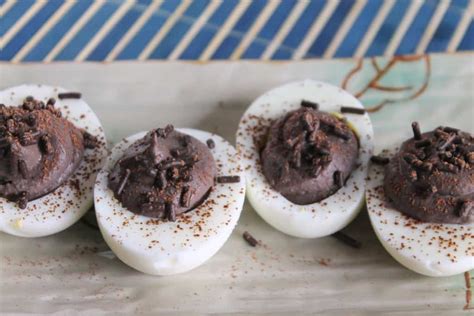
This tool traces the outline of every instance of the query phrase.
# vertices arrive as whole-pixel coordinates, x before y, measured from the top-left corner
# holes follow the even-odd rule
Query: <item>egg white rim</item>
[[[214,140],[215,147],[210,150],[216,162],[218,176],[227,175],[240,175],[240,183],[221,184],[217,183],[211,191],[205,202],[193,210],[177,217],[175,222],[166,221],[135,214],[122,206],[108,187],[108,174],[126,149],[137,140],[145,136],[146,132],[138,133],[128,137],[115,145],[104,167],[98,174],[95,189],[95,205],[98,224],[104,238],[111,249],[124,263],[142,272],[155,275],[168,275],[185,272],[195,268],[207,261],[221,248],[230,236],[239,219],[245,198],[245,182],[240,161],[233,146],[219,136],[203,131],[192,129],[182,128],[177,131],[193,136],[205,144],[208,139]],[[177,240],[189,240],[179,245],[159,238],[170,234]],[[142,244],[135,244],[137,240],[143,240]],[[218,233],[223,238],[216,238]]]
[[[367,184],[367,193],[366,197],[369,216],[372,226],[379,240],[390,255],[401,264],[411,270],[423,275],[436,277],[449,276],[459,274],[474,269],[474,224],[443,224],[423,222],[416,220],[401,213],[388,203],[384,195],[383,185],[384,177],[384,166],[371,163],[369,167],[369,172]],[[400,148],[394,146],[381,152],[381,156],[389,158],[393,157]],[[396,226],[398,231],[390,229],[387,225]],[[429,237],[430,232],[434,236]]]
[[[254,209],[265,221],[278,230],[295,237],[312,238],[327,236],[343,228],[355,218],[364,204],[365,179],[367,172],[367,165],[373,151],[373,133],[372,124],[367,113],[362,115],[349,113],[341,114],[355,129],[359,137],[360,143],[358,166],[347,180],[346,185],[334,194],[319,202],[306,205],[298,205],[293,203],[272,188],[263,174],[259,160],[258,145],[253,137],[261,138],[264,133],[259,126],[264,125],[279,118],[288,112],[299,108],[302,99],[318,103],[321,111],[340,113],[341,105],[358,108],[363,108],[362,104],[353,96],[347,92],[335,86],[322,82],[311,80],[290,83],[273,89],[256,99],[245,112],[239,124],[236,139],[237,149],[241,157],[246,175],[247,187],[247,196]]]
[[[52,192],[42,197],[29,202],[26,209],[20,209],[16,203],[10,202],[4,198],[0,198],[0,231],[13,235],[24,237],[40,237],[55,234],[69,227],[79,220],[91,207],[93,203],[93,188],[96,174],[103,164],[107,155],[107,149],[105,133],[98,118],[87,103],[82,99],[58,99],[58,93],[69,92],[70,90],[58,87],[34,84],[25,84],[0,91],[0,104],[19,106],[28,95],[45,102],[53,96],[56,100],[55,107],[61,110],[62,114],[77,127],[85,130],[98,138],[100,145],[93,149],[85,149],[84,157],[74,174],[62,185]],[[71,183],[79,179],[78,185]]]

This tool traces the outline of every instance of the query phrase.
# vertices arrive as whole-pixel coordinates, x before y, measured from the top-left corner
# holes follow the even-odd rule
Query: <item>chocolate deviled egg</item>
[[[345,227],[358,213],[364,203],[365,183],[368,162],[373,150],[373,132],[370,120],[359,101],[347,92],[329,84],[310,80],[283,85],[266,93],[253,102],[241,119],[237,134],[237,148],[243,162],[247,184],[247,197],[258,214],[273,227],[289,235],[306,238],[315,238],[329,235]]]
[[[438,127],[433,131],[421,133],[418,123],[414,122],[412,126],[415,135],[398,146],[382,151],[380,155],[373,157],[369,173],[367,203],[370,220],[379,239],[388,252],[405,267],[421,274],[432,276],[447,276],[461,273],[474,268],[474,140],[473,135],[451,127]]]
[[[23,85],[0,91],[0,231],[10,234],[25,237],[37,237],[50,235],[66,229],[80,219],[93,204],[93,188],[96,174],[101,167],[107,155],[105,136],[100,122],[89,106],[81,97],[80,93],[71,93],[62,88],[40,85]]]
[[[241,212],[245,196],[245,183],[240,162],[232,145],[217,135],[193,129],[175,129],[169,124],[167,127],[140,133],[129,137],[118,143],[113,149],[103,169],[98,176],[95,189],[95,206],[98,223],[105,240],[113,251],[123,262],[136,269],[145,273],[157,275],[169,275],[188,271],[202,264],[213,256],[223,245],[229,237],[237,223]]]

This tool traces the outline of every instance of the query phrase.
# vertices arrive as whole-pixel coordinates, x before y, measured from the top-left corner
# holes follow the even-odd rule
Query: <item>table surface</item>
[[[81,221],[65,231],[53,236],[34,239],[19,238],[0,233],[0,309],[4,314],[27,313],[59,313],[99,315],[175,313],[186,315],[198,313],[265,314],[298,314],[321,312],[333,315],[377,315],[381,314],[440,315],[466,315],[473,311],[465,310],[467,287],[464,275],[442,278],[432,278],[419,275],[402,267],[383,249],[372,230],[365,209],[344,231],[362,242],[362,249],[353,249],[330,237],[318,239],[300,239],[287,236],[273,229],[257,216],[249,205],[245,205],[240,221],[230,239],[214,257],[202,266],[188,273],[166,277],[154,277],[137,272],[124,264],[113,255],[101,237],[100,232]],[[29,82],[63,86],[74,91],[80,91],[101,119],[111,144],[137,131],[151,129],[171,122],[177,126],[198,128],[218,133],[233,143],[239,119],[252,100],[270,88],[286,82],[308,78],[326,81],[344,87],[359,97],[367,108],[380,109],[371,114],[375,131],[377,149],[409,136],[411,120],[418,120],[424,131],[442,124],[455,126],[473,132],[474,63],[472,54],[422,56],[415,58],[348,60],[312,60],[297,62],[220,62],[205,64],[182,62],[124,62],[108,64],[91,63],[77,64],[70,63],[18,65],[0,64],[1,88]],[[410,86],[406,92],[390,92],[363,88],[376,77],[380,70],[383,74],[377,82],[389,87]],[[247,230],[263,242],[261,247],[251,248],[242,239],[242,233]]]

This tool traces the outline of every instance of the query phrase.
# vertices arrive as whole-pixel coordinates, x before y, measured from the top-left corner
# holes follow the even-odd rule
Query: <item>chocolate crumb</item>
[[[83,137],[84,147],[88,149],[93,149],[97,147],[98,145],[98,141],[97,137],[85,131],[83,131]]]
[[[243,237],[244,239],[250,246],[255,247],[260,243],[247,231],[246,230],[243,234]]]
[[[208,139],[206,142],[207,145],[209,149],[214,149],[215,147],[215,143],[212,139]]]

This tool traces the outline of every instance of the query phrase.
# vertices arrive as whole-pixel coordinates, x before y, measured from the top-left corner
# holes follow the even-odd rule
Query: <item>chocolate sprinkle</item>
[[[452,143],[456,136],[455,135],[451,135],[445,142],[438,147],[438,150],[442,151],[443,150],[444,150]]]
[[[25,209],[27,206],[28,201],[27,196],[27,192],[24,192],[24,191],[20,193],[17,199],[17,203],[19,208],[21,209]]]
[[[366,113],[366,110],[363,108],[349,107],[345,106],[341,106],[341,110],[340,108],[341,113],[346,113],[357,114],[362,115]]]
[[[246,230],[243,234],[243,237],[244,239],[250,246],[255,247],[260,243],[247,231]]]
[[[130,169],[126,169],[125,172],[125,174],[121,181],[119,186],[117,190],[117,194],[120,195],[122,192],[128,180],[131,173]]]
[[[230,183],[239,183],[240,181],[240,176],[220,176],[218,177],[217,178],[217,183],[223,183],[221,184]]]
[[[334,182],[339,188],[344,186],[344,180],[342,174],[339,170],[338,170],[334,172],[333,176]]]
[[[22,177],[26,179],[29,176],[26,162],[23,160],[19,160],[18,163],[18,169]]]
[[[186,207],[190,207],[190,202],[193,195],[193,193],[190,189],[189,186],[184,186],[182,190],[182,192],[180,200],[181,206]]]
[[[317,110],[319,109],[319,104],[315,102],[313,102],[306,100],[302,100],[301,102],[301,106],[304,107],[311,108]]]
[[[468,215],[468,213],[474,209],[474,201],[470,200],[460,200],[459,203],[457,215],[460,217],[463,217]]]
[[[457,134],[459,131],[459,129],[451,127],[444,127],[443,130],[448,133],[453,133]]]
[[[165,209],[167,216],[168,220],[174,222],[176,221],[176,213],[172,203],[166,203],[165,205]]]
[[[413,121],[412,126],[414,137],[415,140],[421,140],[421,138],[422,138],[420,129],[419,124],[418,122],[414,122]]]
[[[374,163],[380,165],[385,165],[389,163],[389,158],[375,155],[373,156],[372,156],[370,160]]]
[[[426,147],[431,145],[431,141],[429,139],[425,139],[423,140],[418,141],[415,143],[415,147],[417,148]]]
[[[212,139],[208,139],[206,142],[207,145],[209,149],[214,149],[215,147],[215,143]]]
[[[68,92],[64,93],[59,93],[58,96],[59,99],[80,99],[82,96],[82,94],[78,92]]]
[[[353,248],[360,249],[362,245],[360,241],[358,241],[344,233],[340,231],[337,232],[331,235],[333,237],[347,245]]]

